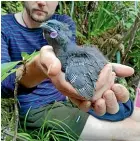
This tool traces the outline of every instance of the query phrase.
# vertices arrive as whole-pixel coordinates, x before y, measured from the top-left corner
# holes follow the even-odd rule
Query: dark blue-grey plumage
[[[65,24],[55,20],[50,20],[42,24],[41,27],[43,29],[45,38],[51,46],[53,46],[55,54],[58,57],[62,64],[62,71],[64,71],[66,80],[71,83],[74,88],[76,89],[79,94],[89,100],[94,94],[96,85],[95,85],[98,78],[100,72],[103,68],[108,62],[107,60],[97,48],[85,45],[82,48],[77,46],[76,43],[72,42],[71,41],[72,34],[70,30],[69,29],[68,25]]]

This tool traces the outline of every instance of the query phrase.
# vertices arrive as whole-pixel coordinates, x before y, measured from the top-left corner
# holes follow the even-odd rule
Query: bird
[[[91,100],[95,93],[96,89],[96,83],[98,79],[99,75],[101,71],[108,62],[107,58],[100,52],[100,50],[92,45],[83,45],[82,47],[78,46],[75,42],[71,40],[73,36],[72,32],[70,29],[70,25],[64,22],[59,21],[54,19],[52,19],[42,23],[40,27],[43,31],[44,38],[47,40],[48,44],[52,46],[55,54],[56,56],[60,61],[62,65],[62,70],[65,74],[65,79],[75,88],[79,95],[86,99],[87,100]]]

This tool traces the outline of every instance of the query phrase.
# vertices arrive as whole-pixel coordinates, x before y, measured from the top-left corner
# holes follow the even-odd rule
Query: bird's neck
[[[60,44],[55,44],[53,47],[54,51],[56,55],[57,56],[58,56],[66,51],[67,45],[68,44],[62,44],[58,43]]]
[[[63,53],[67,53],[66,52],[75,48],[76,48],[76,43],[71,41],[70,41],[63,43],[59,43],[58,45],[56,42],[54,46],[53,44],[54,51],[57,56],[58,53],[58,55]]]

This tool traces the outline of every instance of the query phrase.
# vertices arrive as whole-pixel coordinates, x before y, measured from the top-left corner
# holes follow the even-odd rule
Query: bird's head
[[[71,41],[70,40],[72,37],[72,32],[69,28],[69,25],[65,23],[59,22],[61,21],[53,20],[49,20],[41,24],[41,26],[40,26],[43,30],[45,39],[49,42],[48,43],[54,47],[58,45],[62,45],[61,46],[66,44]]]

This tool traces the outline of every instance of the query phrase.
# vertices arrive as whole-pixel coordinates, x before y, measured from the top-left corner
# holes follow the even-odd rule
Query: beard
[[[33,21],[40,23],[44,22],[50,18],[52,16],[47,13],[49,12],[44,11],[40,11],[43,13],[41,15],[37,15],[35,12],[40,9],[31,8],[29,7],[28,2],[24,2],[24,6],[27,12],[27,13]]]

